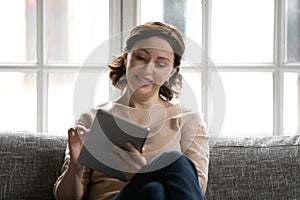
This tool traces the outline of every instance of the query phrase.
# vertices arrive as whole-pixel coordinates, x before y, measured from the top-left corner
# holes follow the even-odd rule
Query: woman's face
[[[175,70],[173,66],[174,66],[174,54],[172,48],[167,41],[158,37],[151,37],[139,41],[135,44],[130,52],[125,56],[126,74],[129,89],[136,95],[142,95],[145,97],[154,95],[158,95],[159,89],[162,84],[169,79]]]

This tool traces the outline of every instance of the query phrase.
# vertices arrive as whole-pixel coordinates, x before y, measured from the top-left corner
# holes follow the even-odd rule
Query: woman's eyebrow
[[[169,58],[164,57],[161,56],[157,58],[159,59],[166,60],[166,61],[171,62]]]
[[[169,62],[171,62],[169,58],[163,56],[160,56],[156,58],[159,59],[165,60]],[[150,54],[149,51],[143,48],[139,48],[141,49],[136,49],[136,51],[142,51],[149,55]]]

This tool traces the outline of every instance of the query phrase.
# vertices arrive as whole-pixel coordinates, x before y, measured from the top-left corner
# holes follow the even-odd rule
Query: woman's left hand
[[[127,150],[125,150],[115,145],[114,147],[113,156],[118,164],[120,169],[123,171],[124,175],[127,180],[131,180],[137,172],[139,172],[143,166],[144,167],[147,163],[147,162],[144,156],[143,157],[144,149],[140,151],[133,145],[131,143],[127,142],[126,144]]]

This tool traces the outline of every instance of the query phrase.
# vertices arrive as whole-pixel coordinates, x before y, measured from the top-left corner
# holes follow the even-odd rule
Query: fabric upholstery
[[[232,200],[243,199],[274,199],[295,200],[300,199],[300,136],[279,136],[277,137],[263,137],[243,138],[245,137],[232,138],[222,137],[209,139],[210,145],[210,159],[208,184],[205,199],[210,200],[228,199]],[[54,183],[60,172],[60,168],[63,162],[65,149],[67,141],[66,136],[56,135],[41,133],[19,132],[0,132],[0,199],[53,199],[52,189]]]
[[[300,199],[300,136],[291,137],[283,136],[275,137],[236,138],[218,138],[211,140],[211,144],[208,189],[206,193],[206,199],[219,200],[253,199],[288,200],[296,200]]]
[[[21,199],[30,199],[32,200],[37,199],[42,200],[53,199],[52,191],[52,187],[57,177],[60,172],[60,168],[63,162],[66,143],[66,138],[61,136],[54,136],[47,134],[32,133],[24,132],[11,133],[5,132],[7,133],[0,133],[0,156],[1,160],[0,185],[0,199],[14,200]]]

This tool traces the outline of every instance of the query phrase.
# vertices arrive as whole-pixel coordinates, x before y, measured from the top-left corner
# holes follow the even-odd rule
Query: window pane
[[[0,119],[1,123],[0,128],[1,131],[36,131],[37,111],[36,81],[36,74],[30,73],[6,72],[0,72],[0,91],[1,95],[0,114]]]
[[[0,63],[12,63],[35,62],[36,60],[36,1],[34,0],[11,0],[7,1],[0,1],[0,25],[1,29],[0,46]]]
[[[300,38],[299,40],[300,34],[300,11],[299,13],[300,7],[300,0],[288,0],[287,3],[287,20],[286,33],[287,37],[286,52],[286,61],[289,62],[300,62]]]
[[[298,73],[287,73],[285,74],[284,75],[284,114],[283,118],[284,122],[284,134],[287,135],[292,135],[299,134],[299,123],[300,111],[299,107],[300,103],[299,99],[300,85],[300,77]]]
[[[141,23],[144,23],[150,21],[164,21],[163,1],[164,0],[150,0],[152,1],[146,0],[140,0],[141,9],[140,14],[141,19]],[[155,12],[152,11],[155,10]]]
[[[201,82],[202,78],[200,73],[190,72],[182,72],[183,80],[183,86],[181,90],[180,98],[184,105],[187,106],[193,110],[198,109],[198,111],[203,112],[201,111],[202,97],[202,90],[201,86],[202,86]]]
[[[260,73],[252,72],[248,73],[244,72],[223,72],[219,74],[223,83],[225,95],[226,109],[224,126],[222,135],[237,136],[271,136],[273,128],[273,98],[272,73]],[[214,73],[212,79],[212,84],[215,84],[214,79],[218,75]]]
[[[212,29],[211,52],[213,63],[248,63],[269,62],[273,62],[274,18],[274,0],[225,0],[212,0]]]
[[[48,113],[48,132],[60,132],[65,133],[69,128],[73,126],[73,88],[75,77],[75,73],[49,73],[49,80]]]
[[[140,12],[141,19],[141,23],[152,21],[161,21],[172,24],[181,30],[184,35],[199,45],[201,45],[202,37],[202,6],[201,1],[197,0],[150,0],[152,1],[146,0],[141,0],[141,14]],[[155,10],[155,12],[152,11]]]
[[[65,63],[83,63],[84,61],[93,50],[104,42],[108,40],[109,32],[109,0],[87,0],[83,1],[79,0],[74,0],[70,1],[66,0],[47,0],[47,48],[48,58],[49,62],[56,63],[60,62]]]
[[[78,117],[74,117],[74,115],[79,112],[81,113],[95,106],[108,101],[108,95],[109,97],[108,89],[109,91],[108,82],[108,73],[100,74],[102,73],[82,72],[78,73],[49,73],[49,92],[48,107],[49,105],[48,118],[49,122],[48,127],[49,133],[53,132],[65,134],[67,129],[74,125],[74,119]],[[89,102],[90,98],[94,98],[91,101],[91,105],[86,106],[86,104],[83,109],[81,104],[85,104]],[[91,79],[94,85],[89,84]],[[94,87],[97,91],[91,91]],[[74,98],[81,98],[75,100]],[[86,95],[87,92],[90,95]]]

